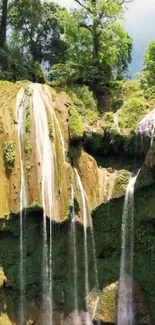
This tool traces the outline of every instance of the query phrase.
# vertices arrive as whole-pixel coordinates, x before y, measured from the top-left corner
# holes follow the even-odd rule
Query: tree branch
[[[76,2],[83,8],[88,11],[92,14],[92,10],[88,7],[83,4],[82,4],[80,0],[75,0],[75,2]]]

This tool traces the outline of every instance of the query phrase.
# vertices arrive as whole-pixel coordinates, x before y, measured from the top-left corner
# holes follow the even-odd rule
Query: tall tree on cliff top
[[[59,60],[61,61],[63,57],[65,49],[65,45],[61,38],[62,29],[58,14],[61,8],[53,2],[36,0],[15,0],[14,5],[11,10],[10,19],[11,24],[13,33],[12,34],[13,42],[18,39],[18,43],[25,53],[31,56],[34,62],[37,61],[41,63],[43,61],[49,61],[55,63]]]
[[[1,0],[0,5],[0,47],[2,48],[4,47],[6,43],[6,38],[7,26],[7,22],[8,6],[8,0]]]
[[[68,83],[86,84],[93,90],[97,98],[102,97],[110,91],[112,82],[117,79],[122,79],[131,60],[132,41],[128,34],[118,20],[123,16],[124,6],[130,0],[74,0],[80,5],[80,9],[70,13],[65,11],[61,19],[64,23],[65,39],[68,49],[67,65],[59,65],[52,70],[54,72]]]

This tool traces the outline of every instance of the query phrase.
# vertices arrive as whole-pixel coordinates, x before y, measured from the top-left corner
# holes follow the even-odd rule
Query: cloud
[[[147,48],[149,44],[152,40],[155,40],[155,36],[154,32],[155,28],[155,18],[154,20],[155,12],[155,1],[153,0],[134,0],[130,5],[128,10],[127,11],[125,16],[125,20],[124,24],[130,35],[133,39],[133,61],[131,65],[131,72],[136,72],[141,70],[143,63],[143,58]]]

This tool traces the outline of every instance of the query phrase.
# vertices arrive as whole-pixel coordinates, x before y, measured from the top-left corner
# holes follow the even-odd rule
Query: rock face
[[[105,323],[117,323],[117,308],[118,286],[118,282],[115,282],[106,287],[101,291],[95,291],[95,290],[91,292],[90,293],[87,299],[89,307],[89,311],[93,318],[93,320],[99,321],[103,321]],[[134,295],[133,302],[135,319],[137,325],[140,324],[144,324],[149,325],[153,324],[151,315],[146,298],[143,291],[140,286],[136,283],[134,283],[134,291],[133,289]]]
[[[78,171],[88,200],[90,212],[92,212],[99,284],[103,291],[91,291],[88,299],[91,313],[95,321],[116,323],[116,305],[118,285],[116,281],[119,277],[120,266],[121,230],[123,204],[126,187],[132,172],[141,167],[136,185],[135,202],[134,268],[135,277],[140,285],[135,285],[135,303],[137,315],[137,324],[152,325],[151,312],[155,320],[154,304],[155,300],[154,273],[155,247],[154,243],[155,229],[155,192],[154,169],[149,167],[154,167],[154,142],[148,153],[150,145],[150,136],[145,149],[141,156],[141,142],[139,141],[140,152],[135,151],[135,135],[131,134],[132,124],[130,129],[125,129],[123,122],[124,117],[126,122],[131,107],[125,107],[126,110],[121,112],[122,126],[120,122],[118,113],[118,127],[114,126],[112,117],[112,127],[101,120],[93,125],[92,120],[85,131],[80,127],[80,136],[73,138],[70,126],[72,102],[62,89],[56,89],[41,85],[36,85],[40,91],[46,107],[48,122],[49,139],[55,150],[55,186],[56,208],[53,226],[53,241],[54,245],[53,258],[53,297],[55,325],[85,325],[88,314],[84,312],[86,308],[85,299],[85,279],[84,275],[85,265],[84,238],[82,213],[83,209],[81,195],[74,168]],[[26,284],[27,314],[27,324],[43,325],[42,321],[44,313],[42,309],[42,274],[43,230],[41,192],[40,161],[36,150],[35,125],[32,113],[31,93],[29,84],[0,84],[0,246],[0,325],[19,325],[19,299],[20,295],[19,286],[19,273],[20,253],[19,249],[20,237],[20,222],[19,217],[20,195],[20,183],[21,171],[17,128],[16,103],[16,97],[20,88],[23,87],[26,102],[26,132],[22,150],[24,161],[24,167],[28,196],[28,201],[24,242],[25,248],[24,265]],[[77,291],[79,312],[78,317],[74,311],[75,307],[73,286],[74,282],[74,243],[71,230],[71,216],[73,204],[72,191],[74,185],[74,203],[77,216],[76,231],[76,247],[78,287]],[[87,230],[89,283],[90,291],[95,287],[95,276],[92,234],[89,228]],[[47,213],[47,245],[50,246],[50,222]],[[133,153],[139,154],[143,161],[136,162]],[[76,132],[76,122],[73,118],[80,113],[72,117],[72,129]],[[146,297],[151,308],[150,314],[145,298]],[[49,115],[49,109],[54,110],[54,115]],[[144,166],[144,157],[148,151]],[[62,291],[65,296],[62,303]],[[141,289],[145,288],[145,296]],[[135,120],[135,110],[133,116]]]

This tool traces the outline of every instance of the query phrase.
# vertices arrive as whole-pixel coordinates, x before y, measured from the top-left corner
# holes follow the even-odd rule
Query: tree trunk
[[[7,23],[7,12],[8,4],[8,0],[3,0],[2,3],[2,15],[0,25],[0,47],[3,48],[4,48],[4,47],[6,43],[6,39]]]

